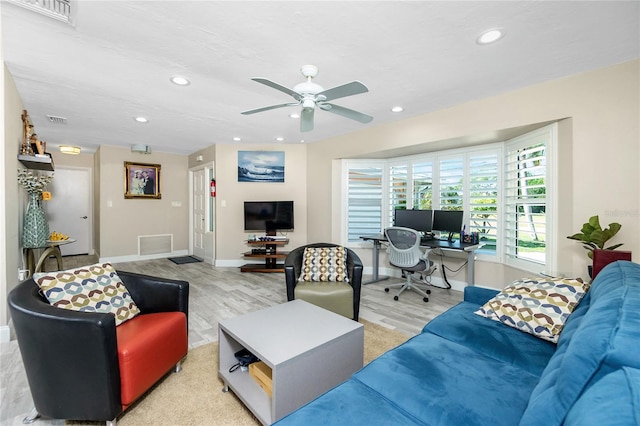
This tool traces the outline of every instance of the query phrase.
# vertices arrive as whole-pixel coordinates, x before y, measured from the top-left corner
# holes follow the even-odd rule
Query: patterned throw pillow
[[[577,306],[588,290],[590,285],[579,279],[540,279],[532,278],[514,281],[511,285],[504,289],[479,309],[475,313],[546,340],[556,343],[567,318]]]
[[[107,263],[98,264],[62,271],[42,273],[34,273],[33,278],[51,305],[65,309],[88,312],[111,313],[115,316],[116,326],[136,316],[140,311],[111,264]]]
[[[348,282],[346,263],[347,252],[345,247],[334,247],[316,248],[306,247],[303,256],[300,280],[312,282]]]

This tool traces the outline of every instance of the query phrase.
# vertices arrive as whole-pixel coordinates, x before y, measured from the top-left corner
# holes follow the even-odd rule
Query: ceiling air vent
[[[60,21],[73,25],[75,8],[74,4],[76,0],[8,0],[8,2]]]
[[[47,118],[50,123],[57,124],[67,124],[67,118],[57,116],[47,115],[46,116]]]

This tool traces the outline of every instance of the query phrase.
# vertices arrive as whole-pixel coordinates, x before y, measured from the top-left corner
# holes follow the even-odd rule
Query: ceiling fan
[[[314,114],[316,107],[363,123],[368,123],[374,120],[372,116],[328,102],[340,98],[368,92],[368,88],[361,82],[355,81],[331,88],[326,90],[311,80],[318,74],[318,68],[313,65],[305,65],[301,67],[301,73],[308,81],[296,85],[293,90],[265,78],[252,78],[252,80],[276,89],[293,97],[296,101],[287,103],[269,106],[242,112],[243,115],[247,115],[279,108],[293,106],[302,106],[300,126],[301,133],[313,130],[314,124]]]

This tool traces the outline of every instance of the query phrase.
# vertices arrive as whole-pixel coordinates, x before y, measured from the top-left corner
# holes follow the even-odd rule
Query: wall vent
[[[67,118],[57,116],[47,115],[46,116],[47,118],[50,123],[57,124],[67,124]]]
[[[163,234],[161,235],[148,235],[138,236],[138,254],[141,256],[147,255],[170,254],[173,252],[173,234]]]
[[[32,11],[46,16],[72,25],[74,24],[75,9],[75,4],[76,0],[7,0],[11,3]]]

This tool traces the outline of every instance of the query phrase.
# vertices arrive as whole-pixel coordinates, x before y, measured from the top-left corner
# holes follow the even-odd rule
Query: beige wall
[[[624,243],[625,249],[640,253],[639,172],[639,60],[626,63],[533,86],[389,124],[370,127],[363,131],[308,145],[308,176],[330,176],[334,159],[360,156],[396,148],[439,141],[553,120],[570,118],[571,129],[562,128],[564,140],[573,143],[570,152],[564,147],[560,147],[561,153],[570,154],[569,163],[560,164],[560,173],[567,181],[560,189],[560,196],[573,197],[572,206],[563,205],[559,214],[562,219],[557,225],[558,251],[572,254],[558,265],[558,271],[585,276],[587,261],[584,251],[580,246],[564,237],[578,231],[589,216],[599,214],[603,223],[617,221],[623,225],[621,234],[615,241]],[[326,240],[336,233],[328,213],[332,199],[332,182],[328,179],[308,180],[307,192],[314,195],[309,198],[309,241]],[[502,287],[511,271],[478,262],[476,272],[476,283],[483,285]],[[370,265],[370,252],[360,251],[363,261]],[[568,167],[571,171],[567,179],[567,173],[562,167]]]
[[[99,185],[97,197],[99,201],[98,234],[100,236],[97,250],[101,258],[108,259],[138,255],[138,235],[173,234],[173,251],[188,251],[188,211],[189,207],[188,184],[188,156],[162,153],[154,153],[147,155],[133,153],[127,148],[108,146],[101,146],[98,154],[99,162]],[[161,165],[160,184],[161,199],[124,199],[124,161],[126,161]],[[182,205],[178,207],[172,206],[172,202],[178,202]]]
[[[4,130],[3,134],[4,144],[3,148],[4,158],[3,170],[4,180],[2,199],[4,203],[4,226],[2,230],[5,256],[2,260],[3,270],[0,279],[0,327],[8,324],[9,316],[6,302],[8,292],[18,283],[18,269],[22,264],[20,236],[21,231],[23,205],[26,195],[17,182],[17,169],[23,166],[16,160],[23,139],[21,115],[23,110],[23,105],[11,75],[3,65],[3,94]]]
[[[307,181],[309,174],[306,170],[307,165],[306,156],[306,145],[287,145],[283,144],[265,145],[237,145],[224,144],[216,145],[215,160],[215,172],[217,188],[216,207],[216,264],[231,266],[249,249],[245,243],[249,233],[244,233],[243,210],[243,201],[279,200],[294,200],[295,231],[288,233],[290,242],[285,250],[306,244],[308,231],[307,224]],[[285,151],[285,183],[263,183],[237,182],[238,150]]]

